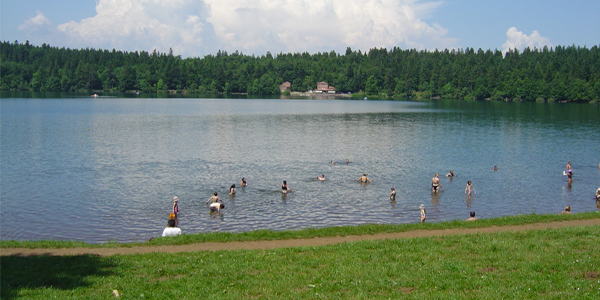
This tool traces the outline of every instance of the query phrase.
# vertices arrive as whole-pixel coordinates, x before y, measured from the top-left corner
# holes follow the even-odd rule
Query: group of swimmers
[[[433,179],[432,177],[431,186],[432,192],[439,192],[439,188],[441,188],[443,192],[445,190],[444,189],[440,182],[439,175],[438,173],[435,173]],[[471,195],[472,193],[476,194],[476,191],[470,180],[469,180],[464,191],[466,195]],[[450,173],[446,174],[446,177],[452,178],[456,177],[456,176],[453,171],[454,170],[449,170],[449,172]],[[493,170],[497,170],[497,166],[495,166]]]
[[[168,223],[168,227],[163,231],[163,236],[180,235],[182,230],[176,227],[178,225],[177,214],[180,210],[178,204],[178,197],[174,197],[172,209]],[[223,200],[218,197],[216,190],[211,197],[206,202],[211,212],[218,212],[225,207]],[[441,183],[438,173],[435,173],[431,181],[431,191],[438,194],[440,188],[445,191]],[[562,175],[568,176],[568,183],[570,187],[572,183],[572,174],[571,163],[569,160]],[[476,194],[476,191],[470,179],[466,185],[464,193],[469,196],[473,193]],[[282,180],[281,191],[284,195],[292,191],[289,187],[286,180]],[[355,181],[366,184],[372,182],[365,173]],[[421,213],[421,222],[426,221],[426,212],[425,205],[421,204],[419,208]],[[390,194],[390,201],[396,201],[396,190],[392,186]],[[596,191],[595,197],[597,204],[600,203],[600,186]],[[234,184],[229,187],[229,194],[234,196],[236,185]],[[567,205],[561,214],[571,214],[571,207]],[[475,212],[471,210],[470,217],[467,221],[478,220],[475,216]],[[457,175],[450,169],[449,173],[444,176],[449,178],[453,178]],[[246,178],[241,178],[241,186],[243,187],[248,185]],[[318,180],[325,181],[325,175],[323,174],[317,177]],[[493,166],[494,171],[498,170],[498,166]],[[351,163],[347,159],[344,163]],[[330,164],[336,164],[332,160]]]

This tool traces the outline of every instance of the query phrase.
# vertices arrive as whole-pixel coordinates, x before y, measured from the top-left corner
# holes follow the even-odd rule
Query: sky
[[[583,46],[590,48],[600,44],[600,0],[514,0],[494,1],[472,0],[198,0],[0,0],[0,40],[38,45],[45,43],[53,47],[77,49],[88,48],[128,51],[156,51],[187,57],[201,57],[223,51],[260,56],[270,53],[313,53],[335,51],[342,54],[348,49],[366,51],[372,48],[434,50],[469,48],[507,51],[512,48],[521,51],[526,47]]]

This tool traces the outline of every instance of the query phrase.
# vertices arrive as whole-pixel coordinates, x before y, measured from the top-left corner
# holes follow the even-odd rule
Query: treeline
[[[318,81],[326,81],[339,92],[361,93],[385,97],[404,98],[409,96],[463,99],[480,99],[530,101],[600,101],[600,47],[557,46],[553,48],[513,50],[504,54],[500,51],[465,49],[436,51],[405,50],[395,47],[391,49],[372,49],[368,52],[354,51],[349,47],[343,55],[333,51],[313,54],[305,53],[280,53],[274,56],[270,53],[259,57],[223,51],[200,58],[182,58],[171,53],[83,49],[56,48],[45,44],[39,46],[16,42],[2,42],[0,50],[0,90],[65,91],[88,91],[92,90],[158,92],[172,90],[203,93],[245,93],[255,95],[274,95],[280,93],[279,85],[286,81],[292,82],[292,91],[306,91],[315,89]]]

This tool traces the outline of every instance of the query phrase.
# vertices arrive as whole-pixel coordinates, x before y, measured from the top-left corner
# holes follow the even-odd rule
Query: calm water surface
[[[600,110],[598,105],[436,101],[429,102],[324,100],[168,99],[77,98],[73,99],[6,99],[0,99],[1,108],[1,240],[69,239],[94,243],[143,241],[161,234],[171,209],[173,195],[180,198],[180,226],[184,233],[213,232],[237,232],[264,229],[278,230],[377,223],[390,224],[419,222],[419,204],[426,204],[429,222],[464,219],[472,209],[482,218],[529,213],[558,213],[568,204],[574,212],[597,211],[593,197],[600,184]],[[209,214],[205,202],[216,190],[227,206],[220,214]],[[444,192],[438,195],[430,193],[430,181],[435,172],[441,173]],[[569,188],[562,172],[567,161],[573,162],[574,184]],[[477,194],[469,198],[463,194],[467,180],[472,180]],[[285,195],[280,194],[281,181],[285,179],[295,192]],[[372,184],[362,185],[354,181],[364,172],[373,180]],[[391,203],[388,195],[392,186],[398,191],[397,200]],[[235,197],[228,196],[227,189],[232,183],[238,186]],[[442,177],[452,168],[458,176],[452,180]],[[249,187],[238,187],[242,176],[247,178]],[[315,178],[322,174],[328,179],[322,182]]]

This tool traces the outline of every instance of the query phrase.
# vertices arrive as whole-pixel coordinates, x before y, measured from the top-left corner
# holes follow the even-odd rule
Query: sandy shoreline
[[[300,247],[308,246],[312,247],[367,240],[378,240],[422,237],[467,234],[490,233],[504,231],[521,231],[550,229],[579,226],[600,226],[600,217],[596,219],[561,221],[520,225],[496,226],[481,228],[462,228],[435,230],[417,230],[405,232],[375,234],[371,235],[359,235],[327,237],[321,237],[306,239],[274,240],[264,241],[250,241],[219,243],[215,242],[200,243],[185,245],[145,246],[109,248],[60,248],[56,249],[48,248],[41,249],[17,248],[0,248],[0,256],[39,256],[43,255],[54,256],[89,255],[105,256],[139,254],[156,252],[173,253],[204,251],[235,250],[242,249],[248,250]]]

